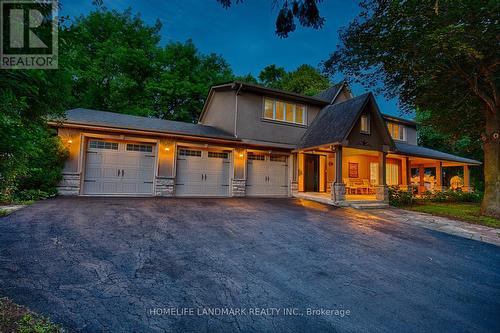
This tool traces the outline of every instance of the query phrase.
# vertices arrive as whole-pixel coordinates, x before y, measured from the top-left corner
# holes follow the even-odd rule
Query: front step
[[[368,209],[379,209],[388,208],[389,206],[388,204],[381,201],[368,202],[364,201],[366,202],[349,202],[349,206],[353,208],[361,210]]]

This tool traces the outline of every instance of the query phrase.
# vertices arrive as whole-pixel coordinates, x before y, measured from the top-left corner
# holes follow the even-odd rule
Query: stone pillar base
[[[290,189],[291,193],[292,196],[296,195],[298,192],[298,182],[296,181],[291,181]]]
[[[346,190],[345,184],[343,183],[333,183],[332,186],[332,200],[334,203],[334,205],[343,205],[343,204],[346,200],[345,196]]]
[[[66,196],[74,196],[79,195],[80,191],[80,182],[81,178],[80,173],[63,173],[61,182],[58,184],[57,189],[59,195]]]
[[[246,196],[246,179],[232,179],[232,196],[235,197],[242,197]]]
[[[388,187],[385,185],[376,185],[375,188],[376,199],[385,203],[388,203],[389,199],[388,191]]]
[[[155,177],[155,195],[158,196],[166,197],[170,197],[174,196],[175,178],[171,177],[168,177],[159,176]]]

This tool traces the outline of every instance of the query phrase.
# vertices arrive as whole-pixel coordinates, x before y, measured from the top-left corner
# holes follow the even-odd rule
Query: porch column
[[[442,163],[443,162],[439,161],[436,166],[436,191],[441,191],[443,190],[442,177]]]
[[[406,180],[406,184],[408,187],[408,191],[411,192],[412,192],[411,175],[411,163],[409,157],[406,157],[405,160],[406,168],[406,172],[404,176],[405,180]]]
[[[342,178],[342,146],[335,146],[335,180],[332,186],[332,192],[331,190],[332,199],[335,205],[342,205],[343,202],[345,202],[345,185]]]
[[[419,168],[419,184],[418,193],[420,194],[424,192],[425,192],[425,182],[424,180],[425,170],[423,165],[420,165]]]
[[[379,183],[376,187],[376,199],[381,201],[388,202],[388,189],[386,183],[386,162],[387,152],[380,152],[379,155]]]
[[[470,172],[469,167],[468,165],[464,165],[463,169],[464,173],[464,182],[463,191],[466,192],[471,192],[470,181]]]

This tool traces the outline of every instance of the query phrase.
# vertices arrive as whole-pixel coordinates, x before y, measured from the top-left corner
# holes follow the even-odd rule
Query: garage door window
[[[286,156],[284,155],[271,155],[270,160],[270,161],[277,162],[286,162]]]
[[[91,140],[89,143],[89,148],[100,149],[105,149],[118,150],[118,143],[114,142],[110,142],[95,140]]]
[[[184,156],[190,156],[201,157],[201,152],[202,151],[198,150],[180,149],[179,151],[179,155]]]
[[[129,151],[148,152],[152,152],[152,147],[151,145],[137,144],[127,144],[126,150]]]
[[[263,155],[249,154],[248,156],[248,160],[259,160],[263,161],[265,160],[265,156]]]
[[[227,159],[228,157],[228,153],[222,152],[208,152],[208,157],[211,158],[218,158]]]

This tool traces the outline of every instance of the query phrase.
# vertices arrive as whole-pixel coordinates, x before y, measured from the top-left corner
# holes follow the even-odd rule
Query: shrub
[[[390,205],[399,207],[403,206],[407,206],[412,204],[414,199],[413,194],[405,190],[400,189],[398,186],[390,186],[389,189],[389,201]]]

